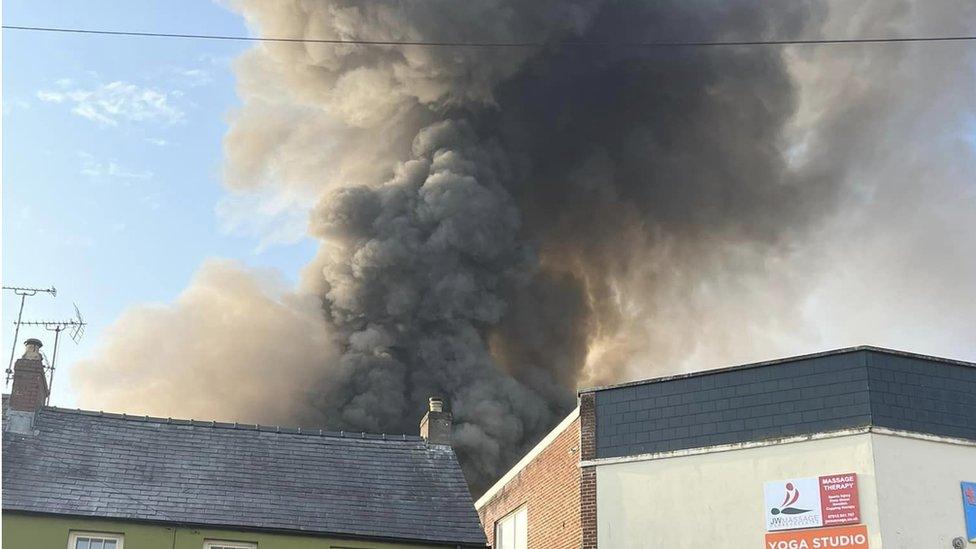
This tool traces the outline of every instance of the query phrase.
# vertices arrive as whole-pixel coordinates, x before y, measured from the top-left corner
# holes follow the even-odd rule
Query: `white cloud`
[[[141,197],[140,201],[153,211],[158,210],[162,207],[162,197],[161,193],[156,192],[145,195]]]
[[[169,125],[181,122],[185,116],[183,110],[171,101],[183,95],[177,91],[168,92],[121,81],[117,81],[97,86],[89,89],[78,87],[69,79],[60,79],[56,84],[61,90],[42,90],[36,93],[41,101],[58,104],[65,103],[73,104],[73,113],[104,125],[116,126],[122,121],[141,123],[159,123]]]
[[[114,159],[104,162],[97,159],[91,154],[84,152],[80,152],[79,156],[82,160],[82,166],[80,172],[84,175],[94,178],[114,178],[126,180],[146,180],[151,179],[154,175],[152,171],[146,170],[138,171],[125,168]]]
[[[7,115],[11,113],[16,109],[26,111],[31,109],[31,104],[23,99],[5,99],[2,104],[2,111],[3,115]]]
[[[205,70],[196,68],[197,69],[177,69],[176,72],[177,76],[183,80],[189,86],[194,87],[207,85],[213,82],[213,78],[209,72]]]
[[[214,67],[226,67],[232,62],[233,58],[232,56],[226,56],[216,55],[208,53],[205,53],[200,55],[196,58],[198,62]]]
[[[49,91],[42,91],[37,92],[37,97],[41,100],[47,102],[57,103],[61,103],[65,101],[66,97],[64,93]]]
[[[260,191],[251,193],[234,193],[221,198],[216,207],[216,212],[221,222],[221,229],[225,234],[258,237],[259,241],[253,252],[260,253],[273,246],[293,244],[306,237],[308,220],[307,198],[296,194],[265,192]]]
[[[164,147],[170,145],[168,140],[160,138],[148,137],[144,140],[152,144],[160,147]]]

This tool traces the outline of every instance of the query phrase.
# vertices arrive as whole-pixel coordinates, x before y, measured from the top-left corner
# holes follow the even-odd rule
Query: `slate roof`
[[[690,373],[581,391],[595,396],[597,458],[612,458],[811,435],[865,427],[890,429],[976,442],[976,364],[870,346],[862,346],[727,368]]]
[[[257,426],[127,416],[46,407],[37,412],[34,436],[3,434],[3,510],[178,523],[188,525],[312,533],[347,537],[484,547],[486,540],[453,450],[445,446],[429,445],[421,437],[305,432]]]

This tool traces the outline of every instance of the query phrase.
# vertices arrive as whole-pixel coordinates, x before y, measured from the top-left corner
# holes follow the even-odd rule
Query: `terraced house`
[[[312,549],[484,548],[486,541],[450,441],[451,416],[435,398],[421,423],[421,436],[330,432],[123,415],[46,407],[47,388],[38,340],[27,340],[27,352],[15,364],[12,392],[3,399],[3,546],[8,549]]]

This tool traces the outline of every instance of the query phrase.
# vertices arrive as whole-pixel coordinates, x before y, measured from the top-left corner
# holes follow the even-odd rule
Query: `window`
[[[205,540],[203,549],[257,549],[257,543],[235,541],[215,540]]]
[[[124,536],[121,534],[86,532],[73,532],[69,534],[68,549],[123,549],[123,542]]]
[[[498,549],[527,549],[527,508],[523,506],[496,522],[495,531],[495,547]]]

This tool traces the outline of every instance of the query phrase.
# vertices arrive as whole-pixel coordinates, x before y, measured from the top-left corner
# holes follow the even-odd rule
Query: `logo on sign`
[[[792,479],[764,483],[766,527],[768,531],[773,531],[855,524],[860,521],[858,500],[857,477],[853,472],[835,475]]]
[[[795,515],[807,513],[811,512],[811,509],[802,509],[792,506],[800,499],[800,492],[792,482],[786,482],[785,487],[785,497],[782,504],[778,507],[774,507],[770,509],[770,514],[775,516],[780,514]]]
[[[820,500],[819,480],[815,477],[794,479],[766,483],[765,492],[767,530],[771,531],[818,527],[823,525]]]

